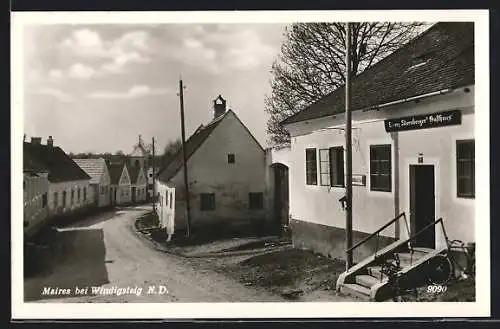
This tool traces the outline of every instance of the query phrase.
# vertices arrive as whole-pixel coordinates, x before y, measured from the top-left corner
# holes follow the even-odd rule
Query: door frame
[[[415,165],[434,165],[434,183],[435,195],[434,199],[435,208],[434,206],[435,219],[441,218],[440,199],[441,192],[440,177],[440,163],[439,158],[433,157],[426,157],[424,152],[422,164],[418,162],[418,157],[409,158],[405,160],[405,164],[403,168],[404,172],[404,187],[402,190],[405,195],[404,199],[406,203],[404,208],[406,212],[409,226],[411,230],[410,201],[410,166]],[[447,245],[441,230],[438,224],[435,231],[435,248],[440,248]],[[408,237],[405,227],[404,227],[400,230],[402,238]]]

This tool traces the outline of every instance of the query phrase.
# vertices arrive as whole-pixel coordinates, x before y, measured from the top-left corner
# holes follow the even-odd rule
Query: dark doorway
[[[435,180],[434,165],[410,165],[410,215],[411,231],[412,236],[431,223],[435,222]],[[431,226],[426,230],[421,233],[412,241],[412,246],[419,247],[435,248],[435,226]]]
[[[273,170],[274,174],[274,184],[275,188],[274,197],[274,219],[276,227],[281,231],[282,226],[289,224],[289,188],[288,167],[282,164],[277,163],[272,165]]]

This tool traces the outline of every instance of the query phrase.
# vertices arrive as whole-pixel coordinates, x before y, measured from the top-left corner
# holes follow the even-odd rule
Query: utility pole
[[[153,136],[152,138],[152,158],[153,178],[152,197],[153,212],[156,213],[156,198],[155,179],[156,181],[155,174],[155,141]]]
[[[190,204],[189,189],[189,185],[187,169],[187,162],[185,144],[185,133],[184,110],[184,103],[183,92],[184,88],[182,79],[180,79],[179,82],[180,109],[181,119],[181,126],[182,146],[183,168],[184,173],[185,193],[185,199],[186,205],[185,209],[186,227],[186,236],[189,237],[191,228],[190,221]]]
[[[346,250],[349,250],[352,246],[352,120],[350,104],[351,102],[351,24],[346,22],[346,61],[345,94],[345,111],[346,129],[345,133],[346,153]],[[353,254],[351,250],[346,253],[346,271],[353,266]]]

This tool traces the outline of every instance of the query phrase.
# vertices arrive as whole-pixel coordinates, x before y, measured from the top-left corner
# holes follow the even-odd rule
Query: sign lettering
[[[387,132],[401,131],[410,130],[432,128],[453,125],[461,125],[461,110],[454,110],[452,111],[442,112],[423,115],[412,116],[394,119],[388,119],[384,121],[386,133]]]

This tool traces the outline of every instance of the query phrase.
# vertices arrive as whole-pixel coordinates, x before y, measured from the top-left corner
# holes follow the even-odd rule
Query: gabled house
[[[110,199],[112,205],[116,205],[131,204],[131,183],[130,176],[129,172],[125,163],[114,163],[112,164],[108,164],[108,168],[110,176]]]
[[[94,201],[99,208],[110,206],[110,177],[106,163],[102,157],[97,159],[72,159],[91,177],[90,184],[91,188],[93,189]]]
[[[131,203],[143,203],[146,201],[147,191],[147,182],[146,178],[145,173],[142,167],[138,166],[134,166],[130,168],[129,174],[130,172],[131,188]]]
[[[220,95],[214,102],[214,116],[212,121],[206,125],[198,128],[185,143],[189,188],[190,213],[192,228],[213,227],[217,225],[223,229],[241,225],[264,225],[267,218],[266,199],[267,195],[265,182],[266,176],[265,151],[247,128],[232,110],[226,110],[226,102]],[[186,199],[182,153],[180,150],[176,155],[157,175],[157,187],[155,191],[169,193],[175,188],[175,222],[172,226],[176,231],[185,229],[186,225],[185,211]],[[160,199],[170,203],[169,195],[160,195]]]
[[[440,226],[432,224],[441,217],[449,238],[475,243],[475,200],[474,68],[474,23],[453,22],[435,24],[422,34],[398,50],[357,76],[352,81],[353,198],[353,243],[358,242],[398,216],[405,214],[373,238],[368,240],[354,250],[354,261],[359,262],[396,239],[405,239],[424,229],[423,233],[414,238],[413,245],[433,250],[445,247],[446,241]],[[294,246],[311,249],[331,257],[345,258],[345,160],[345,125],[344,86],[281,122],[292,136],[289,154],[290,176],[290,214]]]
[[[45,146],[41,144],[41,138],[32,138],[31,143],[24,143],[24,156],[29,157],[48,171],[48,194],[44,203],[48,204],[48,213],[49,217],[65,215],[77,212],[85,211],[93,206],[93,193],[89,186],[91,177],[83,170],[59,147],[53,145],[53,140],[50,135]]]
[[[30,152],[25,152],[23,156],[23,224],[25,236],[29,238],[36,234],[36,233],[46,220],[48,216],[48,206],[47,202],[48,198],[48,169],[31,157]]]

